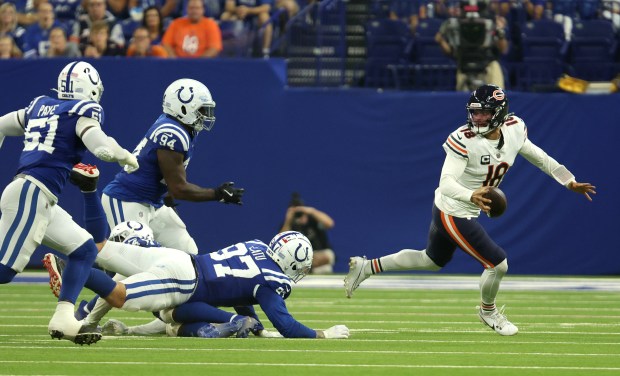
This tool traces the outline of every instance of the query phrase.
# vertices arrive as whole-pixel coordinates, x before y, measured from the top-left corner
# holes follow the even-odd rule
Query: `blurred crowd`
[[[238,23],[244,29],[260,31],[262,55],[267,57],[272,40],[272,23],[293,17],[299,10],[301,5],[307,5],[309,1],[301,0],[0,0],[0,58],[90,57],[95,58],[105,56],[158,57],[162,58],[185,57],[208,58],[218,56],[222,51],[222,25],[227,24],[226,29]]]

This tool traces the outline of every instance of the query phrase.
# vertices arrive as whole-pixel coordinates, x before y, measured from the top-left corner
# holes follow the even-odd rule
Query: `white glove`
[[[139,169],[139,165],[136,156],[131,153],[125,149],[124,151],[124,155],[123,159],[119,159],[118,161],[119,165],[123,166],[125,171],[128,173],[132,173]]]
[[[335,325],[326,330],[323,331],[325,339],[344,339],[349,337],[349,329],[344,325]]]
[[[258,337],[267,338],[283,338],[283,336],[278,332],[277,331],[271,332],[265,329],[264,329],[259,332]]]

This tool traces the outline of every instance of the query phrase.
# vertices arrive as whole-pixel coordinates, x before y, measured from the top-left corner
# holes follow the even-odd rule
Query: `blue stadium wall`
[[[217,103],[215,128],[199,135],[196,152],[188,168],[189,180],[209,188],[229,180],[246,189],[243,206],[183,202],[178,208],[203,253],[240,241],[257,238],[268,242],[279,229],[292,191],[300,191],[307,204],[328,212],[337,222],[330,235],[337,257],[336,272],[346,272],[349,255],[364,255],[370,258],[408,248],[425,248],[432,202],[444,156],[441,145],[450,132],[465,121],[466,93],[380,92],[362,89],[286,88],[285,63],[281,60],[148,61],[111,59],[92,61],[103,77],[105,89],[102,104],[105,110],[105,131],[131,150],[160,113],[163,90],[173,80],[188,76],[202,81],[210,88]],[[502,186],[509,201],[507,213],[498,219],[481,218],[490,235],[509,253],[510,273],[566,275],[620,275],[620,245],[614,234],[619,226],[620,201],[617,156],[619,135],[620,104],[619,95],[583,96],[564,94],[536,94],[509,92],[511,110],[527,121],[530,139],[572,170],[580,181],[595,183],[599,192],[593,203],[567,190],[519,156]],[[26,106],[35,95],[50,94],[65,60],[5,61],[0,63],[1,114]],[[5,140],[1,152],[0,183],[4,187],[13,176],[23,140],[12,138]],[[60,198],[60,204],[82,224],[82,203],[79,191],[70,184]],[[459,250],[443,273],[479,273],[482,267]],[[112,179],[119,168],[116,164],[97,163],[102,173],[100,187]],[[40,250],[30,264],[40,265]],[[90,154],[86,162],[97,162]]]

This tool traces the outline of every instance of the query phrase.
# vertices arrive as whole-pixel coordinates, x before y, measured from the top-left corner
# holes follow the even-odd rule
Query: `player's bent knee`
[[[424,250],[422,260],[423,258],[424,268],[427,270],[434,271],[438,271],[442,269],[442,266],[437,265],[428,255]]]
[[[11,268],[10,268],[3,264],[0,264],[0,284],[6,284],[11,282],[14,278],[17,273],[16,271]]]
[[[159,318],[164,322],[170,324],[176,323],[173,316],[174,312],[174,308],[167,308],[159,311]]]
[[[507,259],[505,259],[500,263],[498,264],[493,268],[497,274],[502,276],[506,274],[507,274],[508,268],[508,266]]]
[[[106,302],[115,308],[123,308],[126,301],[126,290],[125,285],[121,283],[117,283],[117,284],[113,291],[109,295],[104,298]]]

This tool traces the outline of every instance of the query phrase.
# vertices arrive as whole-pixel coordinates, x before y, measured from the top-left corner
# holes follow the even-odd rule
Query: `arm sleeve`
[[[112,162],[125,160],[129,152],[121,147],[114,138],[107,136],[101,129],[99,122],[91,118],[81,117],[76,126],[76,132],[82,140],[89,151],[91,151],[97,158],[107,162]]]
[[[548,155],[544,150],[534,144],[528,139],[527,139],[518,153],[531,163],[553,178],[559,183],[565,186],[567,186],[570,182],[575,181],[574,175],[564,166],[559,163],[553,158]]]
[[[458,200],[469,202],[473,192],[474,191],[464,187],[458,182],[458,178],[463,174],[467,164],[467,160],[463,158],[459,158],[449,153],[446,156],[442,169],[439,186],[440,192],[445,196]]]
[[[279,332],[286,338],[316,338],[316,331],[313,330],[305,326],[294,319],[285,306],[284,299],[274,291],[267,287],[261,286],[256,293],[256,297],[262,309],[270,321]]]
[[[24,135],[25,119],[25,109],[20,110],[12,112],[0,117],[0,147],[1,147],[5,137],[8,136],[20,136]]]

